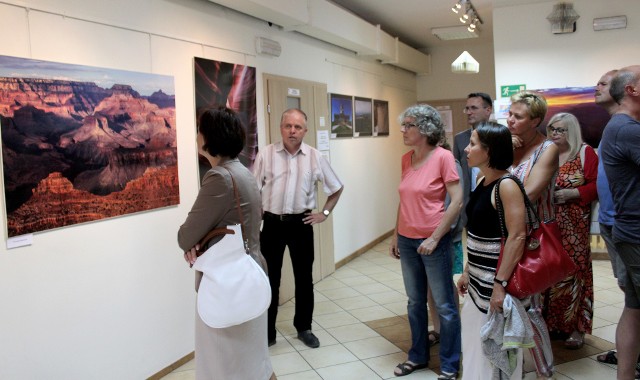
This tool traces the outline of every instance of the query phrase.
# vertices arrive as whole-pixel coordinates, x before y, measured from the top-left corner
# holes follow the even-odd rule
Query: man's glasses
[[[474,112],[480,109],[484,109],[487,107],[469,106],[465,106],[463,110],[463,113],[472,112]]]
[[[548,127],[549,132],[552,134],[556,133],[559,134],[564,134],[568,131],[567,130],[566,128],[560,128]]]
[[[412,127],[418,127],[418,124],[410,123],[401,123],[401,127],[404,129],[408,129]]]

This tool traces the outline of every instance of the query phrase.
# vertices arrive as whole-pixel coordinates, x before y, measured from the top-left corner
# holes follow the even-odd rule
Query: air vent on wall
[[[256,51],[258,54],[279,57],[281,53],[281,46],[279,42],[268,38],[262,37],[256,37]]]
[[[441,40],[453,40],[475,38],[479,37],[477,29],[473,31],[469,31],[466,25],[462,25],[460,26],[442,27],[432,28],[431,31],[434,36]]]

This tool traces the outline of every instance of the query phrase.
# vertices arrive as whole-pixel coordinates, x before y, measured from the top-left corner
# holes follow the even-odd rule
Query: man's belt
[[[265,211],[263,215],[263,219],[265,220],[269,219],[276,220],[283,222],[302,221],[306,214],[310,212],[310,210],[306,210],[305,212],[297,214],[274,214],[270,212]]]

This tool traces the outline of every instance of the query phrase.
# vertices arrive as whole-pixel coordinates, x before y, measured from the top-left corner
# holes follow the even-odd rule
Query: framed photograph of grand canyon
[[[245,147],[239,156],[240,161],[251,170],[258,151],[257,115],[256,102],[256,69],[250,66],[194,57],[196,116],[199,117],[204,110],[225,106],[234,110],[242,121],[246,129],[246,142]],[[207,171],[211,168],[210,163],[203,157],[198,155],[200,180]]]
[[[0,56],[0,123],[2,146],[3,186],[6,211],[8,237],[37,232],[179,204],[174,79],[169,76],[60,63],[4,56]]]

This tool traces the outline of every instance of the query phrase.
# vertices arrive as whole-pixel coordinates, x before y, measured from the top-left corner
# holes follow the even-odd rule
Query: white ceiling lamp
[[[431,33],[439,39],[444,41],[453,40],[465,39],[472,38],[478,38],[479,36],[476,29],[471,30],[463,25],[456,25],[458,26],[441,27],[431,28]]]
[[[593,18],[593,30],[596,31],[627,28],[627,17],[623,15],[624,16],[618,16],[598,18]]]
[[[574,9],[572,3],[562,2],[554,5],[553,10],[547,17],[552,27],[552,33],[557,34],[572,33],[576,31],[576,20],[580,17]]]
[[[479,63],[465,50],[451,65],[451,72],[459,74],[475,74],[479,72]]]

